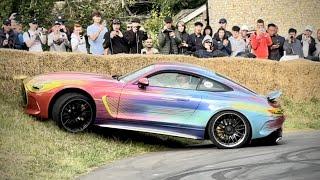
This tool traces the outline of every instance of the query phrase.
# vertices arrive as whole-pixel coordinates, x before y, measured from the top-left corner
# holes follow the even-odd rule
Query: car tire
[[[249,139],[251,135],[251,127],[248,121],[242,114],[232,111],[225,111],[218,113],[212,117],[208,125],[208,133],[210,139],[218,148],[227,149],[239,148],[245,145]]]
[[[57,124],[61,128],[69,132],[75,133],[84,131],[88,129],[93,123],[95,116],[96,111],[95,109],[94,102],[88,97],[78,93],[67,93],[60,96],[55,102],[53,106],[52,113],[52,118]]]

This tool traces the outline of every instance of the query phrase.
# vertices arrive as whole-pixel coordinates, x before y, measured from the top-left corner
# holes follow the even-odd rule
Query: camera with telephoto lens
[[[171,29],[170,29],[166,29],[162,32],[166,33],[170,33],[175,31]]]

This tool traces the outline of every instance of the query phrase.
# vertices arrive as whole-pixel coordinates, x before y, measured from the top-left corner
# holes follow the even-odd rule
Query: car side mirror
[[[149,80],[146,78],[142,78],[138,80],[138,87],[142,89],[146,89],[144,88],[149,85]]]

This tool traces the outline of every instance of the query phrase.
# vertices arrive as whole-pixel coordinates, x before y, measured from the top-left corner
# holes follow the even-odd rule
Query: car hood
[[[51,73],[39,75],[29,78],[24,81],[26,88],[30,91],[44,92],[55,88],[62,87],[66,87],[70,86],[75,87],[82,87],[95,84],[104,84],[108,81],[108,84],[114,82],[114,83],[118,82],[110,76],[96,74],[94,73],[70,72],[58,72],[56,73]]]

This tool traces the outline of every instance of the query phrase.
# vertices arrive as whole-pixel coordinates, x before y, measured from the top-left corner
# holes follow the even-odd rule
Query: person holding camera
[[[18,38],[16,34],[14,32],[11,27],[11,20],[7,19],[8,20],[4,20],[2,29],[0,31],[0,48],[10,48],[12,49],[17,48],[18,42]]]
[[[288,32],[289,36],[285,41],[284,44],[283,48],[285,52],[285,55],[283,56],[290,55],[297,55],[301,58],[305,57],[304,56],[303,54],[301,42],[297,39],[296,38],[296,33],[297,33],[296,29],[292,28],[290,28]]]
[[[72,34],[71,35],[71,46],[72,52],[87,53],[85,54],[89,53],[87,51],[86,45],[87,43],[85,37],[84,38],[83,33],[82,26],[79,24],[74,24],[74,29]]]
[[[245,47],[245,53],[251,53],[251,45],[250,36],[249,27],[247,25],[243,25],[241,28],[241,34],[242,38],[245,42],[246,46]]]
[[[276,60],[279,61],[282,56],[284,40],[284,38],[283,38],[277,34],[277,26],[275,24],[271,23],[269,24],[268,25],[268,29],[267,31],[270,36],[272,41],[272,45],[270,46],[269,47],[269,54],[268,59],[272,60]]]
[[[186,31],[186,26],[184,22],[183,21],[179,21],[177,24],[177,28],[179,35],[181,39],[181,43],[178,46],[178,53],[181,54],[185,54],[188,50],[188,45],[187,43],[189,38],[189,34]]]
[[[217,32],[215,34],[213,38],[213,39],[217,41],[218,45],[218,49],[225,53],[229,55],[231,55],[232,52],[231,47],[230,40],[229,42],[228,37],[225,29],[223,28],[219,28]]]
[[[47,39],[46,32],[47,34],[47,30],[44,28],[38,28],[38,20],[35,18],[29,22],[29,30],[23,34],[23,39],[29,51],[34,52],[43,52],[42,45],[46,44]]]
[[[305,29],[304,33],[297,36],[297,39],[301,41],[303,52],[304,58],[311,60],[318,60],[316,59],[313,56],[314,51],[316,51],[316,47],[315,40],[311,35],[312,35],[313,30],[312,26],[309,25],[305,27]]]
[[[124,36],[128,42],[129,52],[131,54],[141,54],[141,50],[143,47],[143,41],[148,39],[146,32],[142,30],[140,23],[140,19],[138,18],[133,18],[131,22],[131,30],[127,31],[124,35]]]
[[[128,42],[121,31],[121,27],[120,29],[121,23],[119,19],[113,19],[112,22],[112,31],[106,33],[104,36],[105,41],[104,42],[105,55],[110,54],[128,53]]]
[[[178,46],[181,42],[181,39],[179,34],[175,29],[173,25],[173,21],[171,17],[165,17],[164,21],[164,25],[163,29],[159,32],[158,36],[160,52],[162,54],[178,54]]]
[[[59,21],[55,21],[54,24],[53,28],[52,26],[52,31],[48,36],[48,46],[50,47],[50,51],[62,52],[66,52],[66,47],[70,45],[70,43],[68,39],[67,35],[63,30]]]
[[[257,20],[256,32],[251,35],[251,45],[253,52],[256,56],[257,58],[266,59],[267,59],[269,55],[269,51],[268,47],[272,45],[272,41],[270,36],[266,31],[264,24],[264,22],[262,19],[258,19],[260,20]]]

